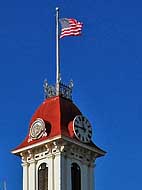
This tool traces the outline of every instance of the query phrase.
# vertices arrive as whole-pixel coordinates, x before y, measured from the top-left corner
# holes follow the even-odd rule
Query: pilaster
[[[67,157],[66,161],[67,167],[67,172],[66,179],[67,183],[66,184],[66,188],[67,190],[71,190],[72,189],[71,182],[71,166],[72,162],[70,158]]]
[[[81,171],[81,190],[87,190],[88,188],[88,179],[87,178],[88,174],[88,170],[86,169],[88,169],[86,164],[82,164]]]
[[[23,190],[29,190],[28,185],[29,185],[28,174],[28,168],[29,164],[26,162],[25,162],[21,164],[23,168]]]
[[[49,178],[48,182],[49,190],[54,190],[54,171],[55,169],[54,164],[54,160],[55,156],[52,154],[48,157],[48,161],[49,165],[48,167],[49,171]]]
[[[29,190],[36,190],[36,160],[34,158],[34,154],[30,151],[28,152],[29,154],[30,159],[28,160],[29,166]]]
[[[94,184],[94,169],[95,165],[96,164],[92,163],[88,166],[88,175],[89,173],[88,177],[89,185],[88,183],[89,187],[89,190],[94,190],[95,189]]]
[[[23,190],[29,190],[28,185],[29,185],[29,181],[28,176],[29,178],[28,174],[28,170],[29,164],[27,162],[27,156],[24,154],[22,153],[20,154],[22,159],[22,164],[21,164],[23,168]]]
[[[54,190],[61,190],[61,169],[62,171],[61,164],[61,153],[59,152],[55,155],[54,162]]]

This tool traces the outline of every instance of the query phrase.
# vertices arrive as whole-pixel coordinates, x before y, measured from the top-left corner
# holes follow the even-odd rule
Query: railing
[[[49,86],[47,80],[45,80],[44,83],[43,88],[44,86],[44,95],[45,99],[49,98],[50,97],[57,96],[55,95],[60,95],[62,97],[72,100],[72,95],[73,83],[72,79],[69,84],[70,85],[66,85],[62,83],[59,83],[59,91],[57,94],[56,86],[50,85]]]

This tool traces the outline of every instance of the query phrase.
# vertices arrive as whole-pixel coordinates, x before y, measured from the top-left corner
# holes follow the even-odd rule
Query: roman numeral
[[[78,129],[75,129],[75,132],[78,133],[79,133]]]
[[[92,134],[92,130],[88,130],[88,133]]]
[[[91,140],[87,137],[86,136],[86,141],[89,142]]]
[[[84,137],[82,136],[81,140],[84,141]]]
[[[91,135],[89,134],[88,133],[88,138],[91,139]]]
[[[76,120],[75,119],[75,123],[76,125],[80,123],[80,121]]]

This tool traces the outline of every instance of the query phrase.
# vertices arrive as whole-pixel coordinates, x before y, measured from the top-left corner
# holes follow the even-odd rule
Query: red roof
[[[17,150],[42,141],[55,137],[59,135],[63,135],[69,137],[69,138],[73,138],[74,136],[72,124],[73,120],[77,115],[81,115],[81,113],[79,109],[74,105],[72,101],[66,99],[59,96],[54,96],[56,97],[49,98],[44,101],[37,109],[33,115],[30,122],[29,127],[29,131],[25,139],[15,150]],[[30,141],[29,140],[30,134],[29,136],[31,126],[32,124],[37,118],[41,118],[45,122],[45,126],[48,126],[47,136],[44,136],[38,139],[37,139]]]

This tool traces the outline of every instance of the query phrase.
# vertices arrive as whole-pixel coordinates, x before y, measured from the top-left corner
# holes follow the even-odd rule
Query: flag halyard
[[[83,25],[84,24],[80,22],[75,19],[71,18],[67,19],[69,18],[63,18],[59,20],[61,24],[61,31],[60,38],[62,38],[66,36],[77,36],[81,35]]]

